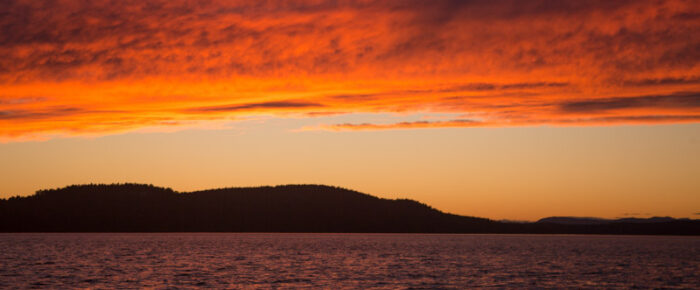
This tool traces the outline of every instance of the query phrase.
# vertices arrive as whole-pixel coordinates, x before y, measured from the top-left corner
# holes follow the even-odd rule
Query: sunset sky
[[[531,220],[556,215],[615,217],[667,216],[700,218],[700,4],[697,0],[681,1],[468,1],[175,1],[38,1],[0,0],[0,198],[32,194],[35,190],[79,183],[140,182],[186,191],[218,187],[316,183],[345,187],[388,198],[412,198],[447,212],[498,219]]]

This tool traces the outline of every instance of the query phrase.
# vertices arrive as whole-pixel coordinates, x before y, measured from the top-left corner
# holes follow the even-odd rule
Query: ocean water
[[[223,233],[107,234],[38,234],[0,234],[0,288],[212,288],[442,288],[497,287],[531,288],[536,287],[615,288],[700,288],[700,237],[599,236],[533,235],[432,235],[410,234],[253,234]]]

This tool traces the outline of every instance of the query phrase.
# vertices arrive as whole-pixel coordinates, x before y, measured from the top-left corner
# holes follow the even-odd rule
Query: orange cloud
[[[477,127],[487,125],[475,120],[465,119],[453,119],[455,120],[437,121],[415,121],[384,124],[365,123],[357,124],[347,123],[331,125],[324,125],[317,128],[310,127],[304,129],[311,130],[318,129],[335,131],[348,130],[374,130],[397,129],[435,128],[464,127]]]
[[[700,111],[700,38],[700,8],[692,1],[447,1],[288,1],[273,3],[254,1],[31,1],[5,0],[0,25],[0,129],[0,139],[59,134],[101,134],[193,122],[235,119],[258,114],[285,116],[289,114],[324,115],[344,113],[410,112],[463,113],[479,119],[479,126],[570,125],[697,122]],[[336,129],[372,129],[474,126],[471,122],[459,120],[388,125],[327,125]]]

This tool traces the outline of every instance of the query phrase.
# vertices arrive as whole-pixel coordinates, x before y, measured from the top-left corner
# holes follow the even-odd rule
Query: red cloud
[[[188,121],[230,119],[240,115],[301,113],[319,115],[340,112],[403,112],[420,111],[462,113],[479,116],[483,126],[509,126],[540,124],[586,125],[599,124],[697,122],[700,69],[700,39],[692,35],[700,35],[700,8],[691,1],[447,1],[290,1],[268,4],[257,1],[107,1],[69,2],[5,0],[0,20],[0,125],[0,137],[55,134],[107,133]],[[448,127],[473,124],[438,122],[434,126]],[[422,123],[397,127],[434,127]]]

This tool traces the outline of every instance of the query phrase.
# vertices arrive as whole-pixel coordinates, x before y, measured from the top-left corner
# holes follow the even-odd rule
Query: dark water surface
[[[597,236],[517,235],[430,235],[408,234],[241,234],[169,233],[165,234],[0,234],[0,288],[189,288],[193,287],[224,288],[296,288],[301,287],[324,288],[457,288],[485,286],[508,287],[581,287],[585,288],[636,287],[700,288],[700,237]]]

